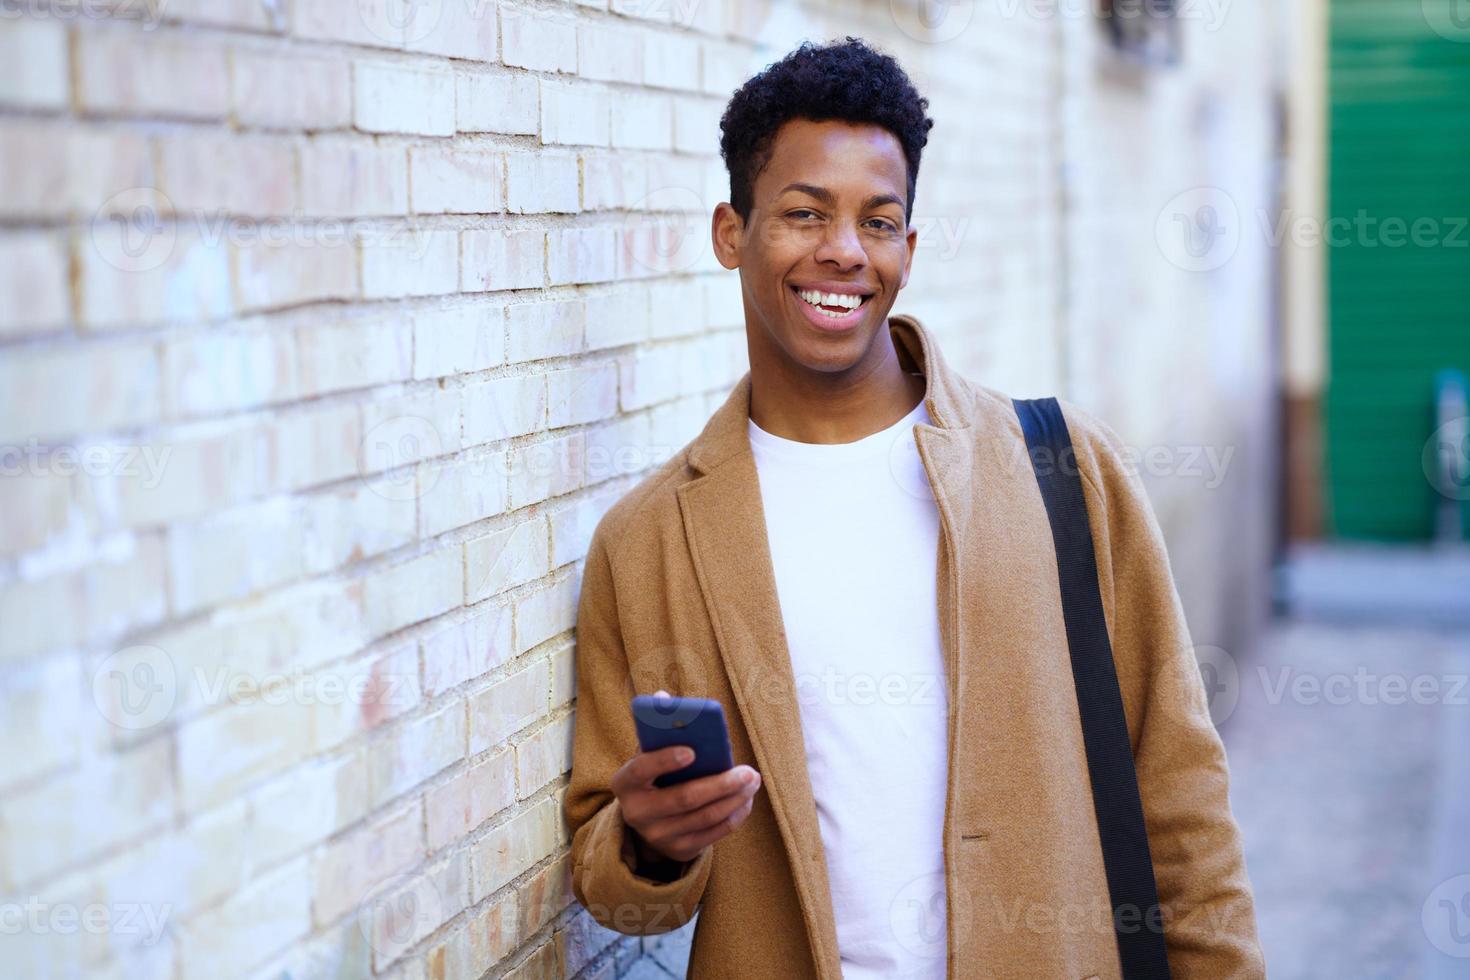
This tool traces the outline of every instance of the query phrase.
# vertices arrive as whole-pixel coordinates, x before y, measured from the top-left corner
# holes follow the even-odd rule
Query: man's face
[[[747,323],[752,327],[753,359],[763,353],[781,355],[815,371],[846,371],[868,354],[909,274],[918,233],[906,224],[907,162],[897,137],[879,126],[832,121],[791,120],[777,131],[769,164],[756,179],[750,223],[743,225],[730,204],[721,204],[714,215],[715,248],[723,266],[740,270]]]

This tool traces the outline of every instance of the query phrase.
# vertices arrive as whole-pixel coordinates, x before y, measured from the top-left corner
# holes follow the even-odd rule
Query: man
[[[931,125],[923,100],[895,61],[851,38],[828,47],[803,46],[736,92],[721,125],[732,199],[716,208],[711,235],[721,264],[740,271],[751,368],[697,438],[614,505],[595,529],[585,566],[579,610],[574,761],[564,809],[572,834],[573,892],[599,923],[627,934],[658,935],[697,917],[689,971],[694,978],[1118,977],[1121,973],[1046,515],[1011,400],[950,371],[931,333],[911,317],[888,315],[909,274],[918,234],[910,225],[920,158]],[[1064,402],[1096,543],[1098,574],[1138,777],[1173,977],[1259,977],[1265,974],[1227,776],[1156,522],[1111,428]],[[675,748],[639,753],[629,700],[653,690],[720,700],[728,716],[735,768],[663,789],[652,778],[686,765]]]

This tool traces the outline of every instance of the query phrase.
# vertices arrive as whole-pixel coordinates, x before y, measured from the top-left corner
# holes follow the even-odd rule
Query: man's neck
[[[853,442],[891,426],[914,409],[926,393],[926,379],[921,375],[908,373],[898,358],[889,329],[884,329],[875,343],[876,354],[871,365],[864,362],[841,374],[815,373],[789,361],[775,358],[752,363],[750,417],[761,429],[780,437],[806,443],[832,444]]]

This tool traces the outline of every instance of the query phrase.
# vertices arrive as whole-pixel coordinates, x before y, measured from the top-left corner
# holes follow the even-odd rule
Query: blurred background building
[[[803,40],[864,36],[907,66],[937,121],[918,184],[919,254],[896,311],[919,315],[970,378],[1020,397],[1060,393],[1110,421],[1131,448],[1164,530],[1217,723],[1226,740],[1271,976],[1455,976],[1470,968],[1470,690],[1470,581],[1465,373],[1470,365],[1470,9],[1453,0],[0,0],[0,929],[0,960],[10,976],[147,978],[681,976],[689,931],[643,940],[602,930],[572,900],[560,796],[570,762],[575,604],[588,537],[605,508],[696,433],[747,367],[739,287],[708,247],[709,211],[729,195],[717,124],[732,89]]]

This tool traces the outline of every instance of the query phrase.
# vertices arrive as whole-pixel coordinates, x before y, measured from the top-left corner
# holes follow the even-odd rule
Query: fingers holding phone
[[[660,690],[656,695],[635,697],[633,708],[642,750],[615,773],[611,787],[619,799],[625,820],[638,836],[640,856],[682,862],[693,860],[705,847],[735,831],[748,817],[761,784],[760,774],[750,766],[733,766],[723,711],[718,701],[694,698],[672,698]]]

